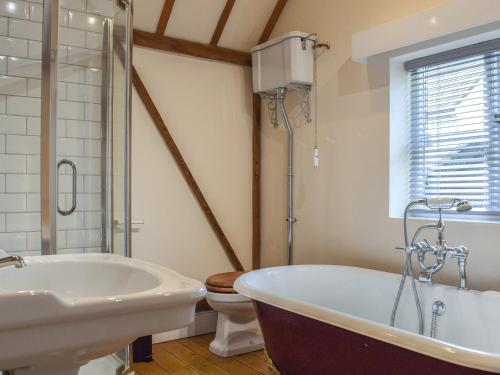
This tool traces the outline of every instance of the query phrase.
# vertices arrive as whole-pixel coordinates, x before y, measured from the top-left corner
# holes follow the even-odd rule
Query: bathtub
[[[354,267],[318,265],[302,265],[263,269],[247,273],[237,280],[234,287],[239,293],[253,299],[264,336],[267,351],[282,375],[377,374],[448,374],[461,375],[500,373],[500,292],[480,292],[436,284],[430,285],[417,283],[424,319],[424,335],[418,335],[418,318],[409,279],[405,285],[395,322],[395,328],[389,325],[390,318],[401,275]],[[443,316],[437,317],[435,339],[429,337],[432,317],[432,304],[438,300],[444,302],[447,310]]]

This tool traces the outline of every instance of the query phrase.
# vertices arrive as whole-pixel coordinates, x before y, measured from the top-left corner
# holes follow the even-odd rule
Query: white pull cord
[[[318,168],[319,166],[319,150],[316,145],[313,152],[313,164],[314,168]]]
[[[314,137],[313,160],[313,167],[318,169],[320,158],[319,154],[318,139],[319,135],[318,106],[318,99],[317,76],[317,50],[315,47],[313,50],[313,75],[314,97]],[[319,35],[318,38],[319,41]]]

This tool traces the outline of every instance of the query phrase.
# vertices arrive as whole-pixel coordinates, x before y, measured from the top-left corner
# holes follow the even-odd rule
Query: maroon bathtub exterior
[[[369,374],[380,375],[420,375],[424,374],[441,375],[482,375],[494,373],[464,367],[440,360],[365,336],[260,302],[254,301],[255,306],[264,337],[267,351],[277,369],[284,375],[365,375]]]

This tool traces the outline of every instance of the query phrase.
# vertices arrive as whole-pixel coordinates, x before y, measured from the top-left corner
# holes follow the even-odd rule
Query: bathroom
[[[500,240],[495,127],[499,122],[500,4],[495,0],[0,0],[0,250],[0,363],[3,375],[220,374],[405,374],[439,372],[449,374],[500,373],[500,347],[496,309],[500,308],[500,255],[494,251]],[[266,83],[265,51],[277,47],[296,48],[306,80],[281,92],[259,88]],[[453,115],[459,116],[458,134],[439,136],[433,130],[449,131]],[[444,166],[454,173],[448,181],[438,179],[451,173],[428,175],[429,169]],[[403,216],[408,203],[419,200],[410,210],[406,244]],[[408,242],[421,225],[435,225],[420,232],[417,241]],[[439,156],[451,150],[461,164]],[[414,134],[426,134],[424,151]],[[279,80],[283,71],[271,70],[271,80]],[[410,258],[413,271],[403,278]],[[398,291],[402,280],[406,281],[400,300]]]

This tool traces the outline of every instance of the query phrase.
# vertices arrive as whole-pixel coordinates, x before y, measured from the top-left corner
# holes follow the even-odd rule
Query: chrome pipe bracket
[[[266,93],[260,93],[260,96],[265,100],[270,120],[270,121],[274,128],[277,128],[279,124],[278,125],[277,110],[277,100],[276,95],[274,95]]]
[[[312,122],[311,113],[311,86],[306,86],[302,87],[302,86],[297,88],[297,91],[299,95],[301,104],[301,110],[304,117],[307,123],[311,123]]]

